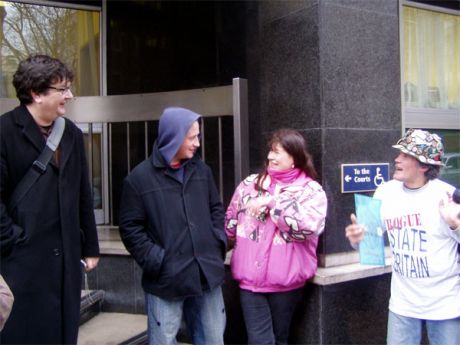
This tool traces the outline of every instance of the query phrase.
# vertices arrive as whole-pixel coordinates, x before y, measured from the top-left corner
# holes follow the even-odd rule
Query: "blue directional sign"
[[[381,184],[389,180],[389,163],[364,163],[360,164],[341,164],[342,193],[373,191]]]

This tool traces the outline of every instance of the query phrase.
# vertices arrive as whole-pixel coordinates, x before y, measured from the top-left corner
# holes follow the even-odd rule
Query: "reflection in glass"
[[[457,188],[460,188],[460,130],[445,130],[433,129],[435,130],[429,130],[438,134],[442,137],[444,145],[445,153],[443,159],[445,166],[441,168],[440,179],[449,183],[453,185]]]
[[[457,188],[460,188],[460,152],[449,153],[445,154],[443,161],[445,165],[441,171],[440,179],[441,179],[453,185]]]
[[[435,12],[407,6],[403,6],[403,13],[404,25],[403,36],[404,48],[403,53],[404,71],[403,80],[404,102],[406,107],[444,109],[460,109],[460,16],[451,14]]]
[[[90,137],[89,131],[87,126],[80,124],[80,128],[83,128],[85,149],[89,167],[90,167],[91,175],[94,209],[103,209],[102,197],[103,195],[102,182],[102,124],[93,124],[92,127],[91,142],[89,141]]]
[[[76,95],[81,96],[100,95],[100,12],[85,10],[36,5],[4,1],[0,1],[0,34],[1,40],[0,51],[0,97],[15,98],[15,93],[12,83],[13,75],[17,68],[19,62],[32,54],[46,54],[61,60],[69,66],[75,73],[75,78],[72,88]]]

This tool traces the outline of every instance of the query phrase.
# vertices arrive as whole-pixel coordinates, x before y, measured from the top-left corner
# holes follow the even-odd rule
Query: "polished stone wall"
[[[306,138],[330,202],[326,231],[320,240],[319,254],[323,255],[351,250],[343,235],[343,228],[348,222],[348,215],[354,209],[352,194],[341,194],[340,165],[344,163],[391,162],[394,154],[390,146],[400,136],[401,130],[399,29],[398,0],[266,0],[252,1],[170,2],[117,1],[107,3],[108,29],[107,46],[108,94],[149,92],[229,84],[233,76],[248,78],[251,173],[259,169],[266,155],[266,140],[272,131],[281,127],[297,128]],[[121,181],[127,172],[125,167],[113,169],[113,223],[117,224],[117,211]],[[132,64],[133,60],[147,63]]]
[[[112,312],[138,314],[145,314],[145,294],[141,285],[141,276],[142,272],[139,266],[131,256],[123,255],[103,255],[100,260],[96,269],[88,273],[88,288],[91,290],[103,290],[105,294],[101,312]]]
[[[290,339],[290,344],[386,344],[387,319],[390,281],[390,274],[384,275],[356,280],[332,285],[320,286],[311,284],[307,284],[304,290],[304,298],[298,307],[292,321]]]
[[[289,340],[289,344],[386,344],[387,319],[390,284],[390,273],[377,276],[335,284],[322,286],[311,283],[307,283],[303,291],[303,297],[297,307],[292,320]],[[227,313],[227,324],[225,339],[225,344],[246,344],[247,340],[240,304],[234,302],[239,302],[239,293],[237,285],[231,278],[229,271],[228,276],[224,285],[224,296]]]
[[[260,112],[257,124],[251,127],[251,136],[260,138],[259,149],[251,158],[253,166],[260,164],[266,154],[263,143],[273,130],[283,127],[292,127],[302,132],[314,157],[316,166],[321,176],[322,184],[329,198],[329,207],[326,230],[320,242],[319,254],[323,255],[351,250],[343,234],[344,227],[349,221],[349,215],[354,209],[353,194],[341,194],[340,166],[345,163],[371,163],[392,162],[395,153],[390,146],[399,138],[401,131],[399,26],[398,0],[378,1],[347,0],[263,1],[257,7],[257,27],[248,25],[248,30],[258,38],[259,55],[252,54],[247,69],[257,69],[249,83],[258,91],[253,91]]]
[[[248,1],[239,8],[243,13],[246,68],[249,90],[250,158],[251,170],[257,170],[266,155],[265,141],[273,130],[283,127],[297,128],[305,137],[312,153],[329,201],[329,209],[325,233],[321,237],[319,252],[320,256],[351,250],[343,230],[348,221],[348,215],[354,210],[353,194],[341,194],[340,165],[346,163],[372,163],[391,162],[395,154],[390,147],[401,134],[400,72],[398,0],[373,1],[359,0],[331,0]],[[296,344],[363,344],[385,343],[390,274],[329,285],[306,284],[304,297],[297,310],[293,322],[290,342]],[[90,287],[106,291],[103,311],[116,312],[143,313],[145,307],[144,294],[140,285],[141,270],[129,256],[104,255],[97,270],[90,274]],[[226,342],[230,344],[245,343],[246,337],[239,301],[238,287],[227,272],[224,294],[228,316]]]
[[[387,309],[389,297],[390,274],[384,274],[378,276],[346,282],[324,286],[308,283],[304,288],[302,301],[298,305],[292,321],[290,340],[290,344],[385,344],[387,315]],[[144,293],[140,285],[141,279],[141,270],[130,256],[106,255],[101,258],[98,268],[89,274],[89,288],[102,290],[106,293],[102,307],[102,312],[116,312],[140,314],[145,314],[145,304]],[[237,283],[232,279],[228,266],[223,290],[227,316],[227,325],[225,335],[225,344],[245,344],[247,340],[243,317],[239,300],[239,291]],[[185,337],[185,328],[181,332],[181,337]],[[181,338],[188,342],[187,338]]]

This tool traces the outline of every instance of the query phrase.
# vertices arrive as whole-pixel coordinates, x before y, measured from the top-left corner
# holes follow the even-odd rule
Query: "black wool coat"
[[[11,195],[16,186],[45,146],[45,140],[31,115],[25,106],[20,106],[0,117],[0,234],[1,254],[0,271],[12,290],[15,299],[11,315],[0,335],[0,343],[5,344],[76,344],[78,331],[82,272],[80,261],[82,257],[99,257],[99,248],[98,243],[82,133],[72,122],[66,119],[66,126],[59,147],[59,165],[52,159],[47,168],[45,173],[41,176],[15,210],[8,211],[7,206]]]
[[[204,288],[213,288],[222,284],[224,279],[224,261],[226,250],[226,236],[224,232],[224,210],[210,169],[197,155],[186,163],[183,182],[177,180],[171,170],[165,164],[155,145],[153,155],[141,163],[125,178],[121,200],[119,229],[125,246],[143,270],[142,283],[144,291],[165,299],[173,299],[201,295]],[[205,278],[200,277],[200,269]]]

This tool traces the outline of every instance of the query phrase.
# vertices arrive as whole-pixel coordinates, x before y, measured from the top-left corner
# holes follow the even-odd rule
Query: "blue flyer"
[[[385,262],[383,228],[381,221],[380,213],[381,201],[364,195],[355,194],[355,205],[357,220],[358,224],[362,224],[366,230],[363,240],[359,243],[360,263],[364,265],[384,266]]]

